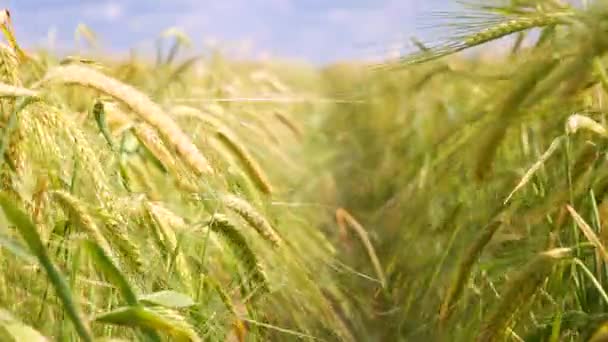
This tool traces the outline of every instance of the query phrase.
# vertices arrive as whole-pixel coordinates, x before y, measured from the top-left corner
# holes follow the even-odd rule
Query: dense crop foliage
[[[218,55],[179,58],[189,39],[173,28],[158,38],[172,45],[152,62],[135,57],[121,62],[21,51],[6,11],[0,24],[7,43],[0,46],[0,209],[0,340],[287,341],[604,341],[608,335],[608,169],[606,111],[608,96],[608,2],[600,0],[576,6],[554,0],[483,2],[449,23],[454,35],[445,42],[418,45],[420,51],[373,68],[363,64],[336,64],[320,70],[292,64],[231,62]],[[517,36],[510,54],[500,58],[456,57],[453,53],[511,35]],[[531,45],[521,44],[531,28],[537,35]],[[92,40],[94,35],[83,25],[78,32]]]

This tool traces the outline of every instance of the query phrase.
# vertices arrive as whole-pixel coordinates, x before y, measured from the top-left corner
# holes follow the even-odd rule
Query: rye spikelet
[[[260,263],[259,263],[255,254],[250,248],[245,238],[226,216],[219,214],[215,214],[209,219],[208,224],[209,228],[224,239],[247,271],[250,281],[250,286],[258,295],[268,291],[268,281]]]
[[[281,238],[263,215],[258,212],[253,206],[246,201],[238,197],[229,194],[222,196],[222,200],[225,206],[240,216],[252,227],[256,230],[258,234],[275,247],[279,246],[281,242]]]
[[[39,169],[43,164],[45,168],[57,169],[63,177],[70,178],[72,170],[64,165],[71,164],[77,159],[77,167],[87,176],[78,179],[87,198],[96,199],[108,199],[110,191],[109,187],[110,181],[101,162],[103,155],[99,151],[95,151],[91,142],[90,136],[72,120],[56,108],[47,105],[43,102],[39,101],[31,104],[26,108],[27,114],[22,117],[23,122],[22,126],[27,137],[26,144],[27,159],[34,165],[34,169]]]
[[[569,248],[557,248],[540,253],[527,263],[521,271],[517,272],[507,283],[501,299],[490,311],[482,325],[479,335],[477,337],[477,342],[486,342],[501,341],[504,333],[517,311],[528,302],[552,271],[554,264],[561,259],[569,256],[571,251]]]
[[[38,87],[53,83],[74,84],[97,90],[110,96],[121,102],[130,110],[140,117],[161,134],[164,140],[170,144],[191,168],[198,174],[212,174],[213,170],[207,160],[189,138],[173,120],[156,104],[144,94],[134,88],[115,79],[107,76],[96,70],[79,65],[70,65],[53,68],[49,71],[38,85]]]

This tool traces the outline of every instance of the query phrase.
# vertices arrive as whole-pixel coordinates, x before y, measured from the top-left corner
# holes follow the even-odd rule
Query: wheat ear
[[[53,83],[74,84],[97,90],[110,96],[123,103],[129,109],[157,130],[163,137],[178,153],[197,174],[212,174],[213,170],[207,160],[190,139],[172,119],[162,109],[147,96],[133,87],[123,83],[96,70],[79,65],[67,65],[51,69],[37,86],[38,87]]]
[[[338,222],[346,222],[357,234],[361,241],[364,245],[371,261],[377,276],[383,288],[386,286],[386,279],[380,263],[375,250],[366,230],[364,228],[348,211],[342,208],[338,208],[336,211],[336,218]]]
[[[251,249],[245,238],[238,229],[226,216],[219,214],[214,214],[208,222],[208,225],[212,231],[224,238],[229,246],[242,263],[247,270],[252,287],[257,286],[260,288],[256,293],[263,293],[268,291],[268,282],[265,274],[255,254]]]
[[[94,220],[87,211],[86,207],[79,199],[64,191],[56,190],[50,193],[52,198],[54,199],[71,218],[76,225],[92,236],[92,237],[108,256],[113,256],[114,254],[110,245],[98,227]]]
[[[172,114],[178,116],[189,116],[199,120],[213,129],[217,138],[225,146],[235,155],[244,167],[247,173],[259,190],[266,194],[272,194],[272,186],[266,174],[258,163],[251,155],[243,143],[239,141],[236,134],[219,120],[211,115],[206,114],[195,108],[187,106],[174,106],[171,111]]]
[[[276,247],[280,245],[281,241],[280,237],[264,216],[260,213],[250,204],[245,200],[236,196],[228,194],[223,196],[222,199],[225,206],[240,216],[252,227],[256,230],[259,235]]]

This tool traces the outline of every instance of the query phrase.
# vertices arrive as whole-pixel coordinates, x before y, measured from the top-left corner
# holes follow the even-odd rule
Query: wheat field
[[[168,29],[158,38],[170,46],[159,50],[157,60],[76,55],[62,56],[53,51],[23,49],[13,31],[9,9],[0,13],[3,41],[0,50],[0,341],[608,341],[608,116],[608,1],[525,0],[478,2],[448,19],[452,35],[444,41],[415,42],[416,51],[377,63],[352,61],[321,66],[275,61],[233,61],[219,51],[185,58],[189,38],[177,29]],[[489,51],[497,41],[508,47],[504,53],[457,55],[462,50]],[[77,28],[93,40],[89,27]]]

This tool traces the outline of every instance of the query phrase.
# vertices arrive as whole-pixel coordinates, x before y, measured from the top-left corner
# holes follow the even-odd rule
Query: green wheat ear
[[[152,307],[136,306],[126,306],[99,315],[94,318],[95,322],[137,328],[150,329],[165,333],[171,336],[177,341],[186,341],[197,342],[201,340],[197,333],[187,320],[180,314],[175,311],[157,306]]]
[[[269,286],[267,278],[261,264],[260,264],[256,255],[249,245],[246,239],[236,226],[226,217],[220,214],[214,214],[208,221],[208,227],[214,232],[223,238],[237,257],[241,262],[247,271],[249,277],[252,290],[254,290],[257,296],[268,292]]]
[[[515,33],[521,33],[536,28],[540,28],[568,24],[574,16],[573,12],[565,11],[544,13],[540,12],[527,13],[500,19],[494,19],[490,16],[488,19],[489,23],[481,30],[469,29],[462,30],[473,32],[448,39],[446,43],[439,44],[434,46],[426,47],[415,53],[405,56],[397,61],[396,66],[404,66],[423,63],[443,57],[490,42],[497,40]],[[462,26],[466,27],[466,23]]]

